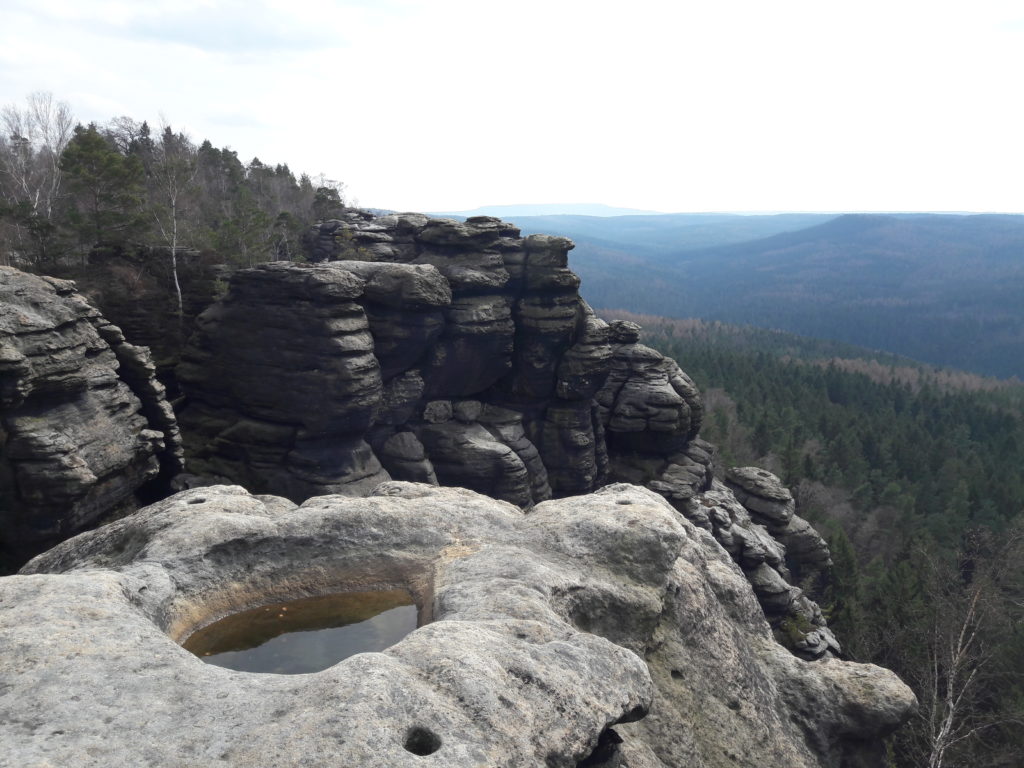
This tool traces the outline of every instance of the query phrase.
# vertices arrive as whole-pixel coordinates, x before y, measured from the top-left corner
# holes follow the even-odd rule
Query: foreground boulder
[[[38,552],[42,546],[67,537],[108,515],[138,507],[137,493],[162,473],[167,478],[181,469],[182,452],[177,425],[147,350],[127,343],[118,328],[110,324],[75,291],[74,283],[26,274],[12,268],[0,267],[0,546],[17,555],[25,550]]]
[[[881,764],[881,737],[909,716],[914,695],[883,668],[831,659],[803,662],[775,643],[746,578],[710,534],[690,523],[650,490],[615,484],[591,495],[544,502],[528,513],[466,490],[388,482],[365,498],[319,497],[297,506],[281,498],[252,496],[236,486],[188,490],[103,528],[85,533],[34,559],[20,575],[0,579],[0,735],[10,765],[257,766],[578,766],[672,767],[785,765],[789,768]],[[237,672],[206,664],[177,645],[195,630],[229,613],[283,600],[351,590],[407,589],[419,607],[420,627],[383,652],[359,654],[317,673],[289,676]]]

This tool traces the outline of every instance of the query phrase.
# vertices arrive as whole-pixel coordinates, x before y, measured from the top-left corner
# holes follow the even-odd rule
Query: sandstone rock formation
[[[163,472],[166,478],[181,469],[182,451],[175,417],[154,374],[154,368],[147,349],[128,344],[118,328],[110,324],[75,291],[74,283],[31,275],[0,266],[0,544],[16,553],[67,537],[111,513],[137,507],[136,492]]]
[[[463,486],[527,507],[549,498],[590,491],[617,477],[641,483],[681,502],[709,485],[710,447],[697,440],[702,411],[698,391],[676,364],[638,342],[638,329],[600,321],[578,294],[579,279],[566,267],[570,240],[539,235],[522,238],[515,227],[490,217],[474,217],[464,223],[412,214],[377,217],[353,210],[346,218],[321,225],[317,234],[318,253],[330,262],[312,265],[273,263],[235,274],[227,297],[202,315],[177,375],[188,400],[181,414],[192,474],[242,483],[251,490],[285,495],[296,502],[323,493],[359,494],[388,478]]]
[[[0,765],[266,766],[566,766],[653,768],[774,765],[801,768],[867,765],[880,756],[880,737],[906,718],[915,703],[911,691],[885,669],[828,658],[807,663],[775,644],[746,578],[709,533],[687,521],[652,491],[625,485],[609,485],[593,495],[542,502],[529,512],[464,490],[388,482],[366,498],[320,496],[297,506],[279,497],[251,496],[236,486],[188,490],[103,528],[80,535],[30,562],[21,575],[0,579]],[[192,631],[226,614],[288,598],[377,588],[406,588],[420,608],[420,628],[383,652],[355,655],[319,673],[289,676],[243,673],[205,664],[178,646]]]
[[[762,525],[785,546],[787,558],[798,571],[802,581],[820,581],[832,565],[831,556],[826,542],[806,520],[795,514],[796,506],[792,494],[775,475],[757,467],[728,468],[726,475],[726,483],[736,498],[746,509],[753,520]]]
[[[688,519],[711,533],[742,569],[762,607],[779,641],[804,658],[812,659],[841,652],[841,646],[829,628],[818,605],[798,587],[793,585],[786,542],[779,534],[757,522],[727,486],[715,480],[708,491],[690,500],[684,511]],[[778,488],[787,491],[775,477]],[[735,476],[736,470],[729,470],[728,476]],[[807,528],[817,537],[816,533],[807,523]],[[749,468],[759,473],[765,471]]]
[[[577,277],[567,268],[570,240],[539,235],[522,238],[515,227],[490,217],[473,217],[464,223],[412,214],[381,216],[352,210],[345,218],[319,226],[316,243],[323,264],[305,265],[277,262],[234,274],[227,297],[203,314],[177,374],[188,401],[180,414],[188,450],[190,472],[213,481],[236,482],[255,492],[283,495],[296,502],[329,492],[361,495],[388,478],[465,487],[526,508],[550,498],[590,492],[612,481],[630,482],[657,491],[692,520],[714,534],[744,568],[781,639],[800,654],[813,658],[840,649],[815,604],[790,583],[783,547],[804,551],[814,530],[757,525],[725,490],[703,502],[720,511],[715,525],[695,498],[712,487],[714,447],[698,438],[704,411],[698,389],[675,362],[639,342],[640,326],[624,320],[606,324],[579,298]]]

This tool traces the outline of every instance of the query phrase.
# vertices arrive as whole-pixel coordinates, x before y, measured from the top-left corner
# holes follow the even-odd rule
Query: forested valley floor
[[[849,657],[893,668],[914,688],[922,704],[919,717],[895,737],[891,746],[895,766],[927,765],[940,749],[948,766],[1017,766],[1024,751],[1024,410],[1024,385],[959,372],[940,370],[889,355],[776,332],[694,320],[672,320],[620,312],[600,312],[606,318],[631,319],[644,325],[644,342],[675,359],[704,392],[706,411],[702,435],[719,446],[721,465],[758,465],[776,472],[795,492],[799,511],[827,536],[836,565],[822,604]]]

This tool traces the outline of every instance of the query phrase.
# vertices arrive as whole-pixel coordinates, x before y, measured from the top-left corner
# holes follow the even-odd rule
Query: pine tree
[[[120,247],[143,231],[146,224],[142,209],[144,171],[141,161],[136,157],[123,156],[101,133],[92,122],[88,127],[77,126],[60,163],[72,196],[68,218],[69,224],[85,254],[95,246]]]

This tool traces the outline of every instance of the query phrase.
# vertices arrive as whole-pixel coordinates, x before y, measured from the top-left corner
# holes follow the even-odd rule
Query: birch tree
[[[186,233],[188,220],[188,205],[193,192],[199,167],[197,148],[184,133],[175,133],[165,122],[162,127],[159,138],[154,142],[147,169],[150,191],[151,213],[157,229],[169,250],[172,277],[176,294],[177,311],[180,322],[184,312],[181,286],[178,271],[178,250]]]
[[[1014,744],[1024,739],[1024,713],[1020,702],[996,694],[1021,687],[1020,670],[1005,662],[1014,655],[1007,651],[1020,640],[1024,624],[1023,582],[1020,557],[1024,556],[1024,531],[1018,526],[998,537],[986,528],[971,532],[954,559],[927,552],[920,559],[924,601],[916,638],[907,637],[909,645],[918,647],[917,662],[902,670],[920,699],[918,718],[906,734],[915,764],[935,768],[984,765],[1013,765]]]
[[[23,253],[30,245],[34,251],[34,260],[37,264],[47,259],[49,242],[56,231],[56,211],[60,197],[63,177],[60,160],[72,136],[74,120],[68,103],[54,100],[51,93],[37,92],[28,96],[24,106],[8,105],[0,110],[0,191],[16,244]]]

